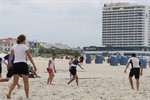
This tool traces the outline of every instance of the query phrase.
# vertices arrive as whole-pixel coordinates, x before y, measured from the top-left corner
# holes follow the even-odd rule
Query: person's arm
[[[6,65],[8,65],[8,61],[9,59],[7,54],[4,58],[3,63]],[[7,62],[6,63],[6,61],[7,61]]]
[[[7,64],[5,59],[4,58],[3,63],[6,65],[8,65],[8,62]]]
[[[56,73],[55,65],[54,63],[53,69],[54,67],[54,72]]]
[[[9,70],[12,66],[12,63],[11,63],[13,55],[14,55],[14,50],[11,49],[8,62],[8,68]]]
[[[130,63],[131,62],[128,62],[126,67],[124,71],[125,74],[127,71],[128,66],[129,68]]]
[[[31,55],[29,51],[30,50],[26,50],[26,55],[28,56],[28,60],[29,59],[33,66],[35,71],[37,71],[37,69],[35,65]]]
[[[71,67],[72,62],[70,60],[68,64],[69,64],[69,67]]]
[[[84,70],[79,63],[78,66],[83,70]]]

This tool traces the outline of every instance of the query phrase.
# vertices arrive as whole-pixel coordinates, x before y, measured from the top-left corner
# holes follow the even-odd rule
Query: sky
[[[102,8],[105,3],[126,2],[141,4],[149,4],[150,6],[150,0],[0,0],[0,38],[6,38],[10,37],[15,38],[19,35],[21,34],[25,34],[27,36],[27,40],[31,40],[36,41],[50,43],[50,44],[59,43],[65,44],[71,47],[75,47],[96,46],[101,46],[102,44]]]

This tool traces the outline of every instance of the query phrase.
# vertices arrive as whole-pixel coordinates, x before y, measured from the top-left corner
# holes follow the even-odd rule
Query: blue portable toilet
[[[110,55],[110,65],[113,66],[118,66],[118,61],[119,63],[118,56],[116,56],[112,55],[111,57]]]
[[[96,56],[95,63],[98,64],[102,64],[103,62],[103,56],[98,54]]]
[[[125,56],[121,56],[120,61],[120,65],[127,65],[129,57]]]
[[[91,64],[91,55],[90,54],[86,54],[86,62],[87,64]]]

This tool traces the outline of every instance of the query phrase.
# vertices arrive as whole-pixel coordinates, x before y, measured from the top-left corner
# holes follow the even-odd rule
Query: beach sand
[[[42,58],[34,58],[34,60],[38,70],[37,73],[42,78],[30,78],[30,94],[29,99],[25,99],[25,94],[22,86],[19,90],[17,86],[12,93],[12,99],[10,100],[150,100],[150,68],[145,69],[143,70],[143,74],[140,78],[140,89],[138,92],[136,89],[135,79],[133,77],[135,90],[132,90],[129,83],[128,78],[129,68],[127,73],[125,74],[124,72],[125,66],[111,66],[105,62],[103,63],[105,64],[94,64],[94,62],[91,63],[93,64],[84,64],[82,65],[84,69],[85,70],[83,70],[78,67],[79,85],[78,87],[75,82],[74,80],[69,86],[67,83],[69,80],[70,74],[68,70],[69,69],[68,64],[69,60],[63,59],[56,59],[55,63],[56,65],[57,72],[54,79],[53,84],[55,85],[47,85],[47,81],[48,75],[46,71],[47,66],[48,62],[48,59]],[[0,82],[0,100],[7,100],[6,97],[9,87],[12,82],[12,78],[9,82]],[[3,63],[3,79],[6,75],[6,67]],[[23,86],[23,83],[21,78],[20,77],[19,83]]]

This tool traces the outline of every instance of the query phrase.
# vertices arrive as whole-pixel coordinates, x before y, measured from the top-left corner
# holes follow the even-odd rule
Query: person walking
[[[131,58],[129,59],[126,67],[124,71],[126,74],[127,70],[127,69],[131,63],[131,67],[129,75],[129,80],[131,87],[131,89],[134,89],[132,77],[135,76],[136,82],[136,86],[138,91],[139,89],[139,79],[141,74],[142,76],[143,70],[140,60],[137,58],[135,53],[133,53]]]
[[[25,44],[26,39],[25,35],[22,34],[18,36],[17,39],[17,44],[16,44],[11,48],[9,60],[8,64],[8,68],[9,70],[12,66],[12,63],[11,63],[13,55],[15,56],[15,58],[13,66],[13,82],[10,86],[9,90],[7,94],[7,99],[11,99],[11,94],[18,82],[20,74],[22,76],[24,84],[24,87],[26,98],[29,98],[29,77],[28,66],[26,62],[26,55],[32,64],[34,68],[34,71],[37,71],[37,69],[35,65],[31,55],[29,49]]]

